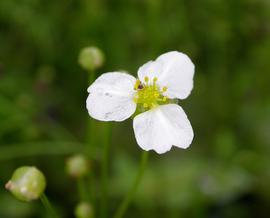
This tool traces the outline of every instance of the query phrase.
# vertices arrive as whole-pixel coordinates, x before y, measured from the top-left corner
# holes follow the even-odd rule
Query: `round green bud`
[[[94,216],[94,212],[91,204],[87,202],[80,202],[75,208],[75,217],[78,218],[93,218]]]
[[[5,188],[8,190],[19,200],[28,202],[34,200],[38,199],[43,193],[45,189],[46,185],[46,180],[42,172],[35,167],[29,166],[24,166],[15,170],[13,174],[11,179],[6,183]]]
[[[104,55],[102,51],[99,48],[95,47],[84,47],[80,52],[79,56],[78,61],[82,68],[86,69],[84,70],[89,70],[91,71],[99,68],[103,65],[104,61]]]
[[[78,154],[67,159],[66,164],[66,170],[69,175],[77,178],[85,176],[88,173],[89,169],[89,162],[87,158],[84,155]]]

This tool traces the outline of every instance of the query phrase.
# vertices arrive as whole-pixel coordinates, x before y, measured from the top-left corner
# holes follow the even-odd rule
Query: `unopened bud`
[[[12,177],[5,186],[5,188],[11,192],[17,199],[22,201],[26,201],[26,202],[38,199],[43,193],[45,189],[46,185],[46,180],[42,172],[35,167],[26,166],[16,169],[15,171],[12,176]]]
[[[84,70],[89,70],[91,71],[99,68],[103,65],[104,61],[104,55],[102,51],[99,48],[95,47],[84,47],[80,52],[78,61],[82,68],[86,69]]]
[[[81,202],[76,206],[75,211],[75,217],[78,218],[93,218],[94,216],[94,212],[91,204],[87,202]]]
[[[66,164],[66,168],[67,172],[70,176],[78,178],[81,177],[85,176],[88,173],[89,169],[89,162],[85,156],[83,155],[77,154],[67,159]]]

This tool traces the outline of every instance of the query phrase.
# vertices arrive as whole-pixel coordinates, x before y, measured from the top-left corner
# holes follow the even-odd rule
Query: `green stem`
[[[96,200],[97,196],[95,195],[97,195],[96,191],[98,188],[98,184],[96,182],[96,178],[93,171],[91,170],[89,173],[89,180],[88,178],[89,189],[90,197],[88,197],[88,200],[90,200],[95,208],[96,208],[96,204],[97,198]]]
[[[89,70],[89,75],[90,73],[89,78],[89,82],[90,84],[94,82],[95,78],[95,73],[96,75],[95,70]]]
[[[58,217],[51,204],[49,200],[45,194],[43,193],[40,198],[41,201],[43,205],[47,211],[50,215],[50,217],[55,218],[57,218]]]
[[[141,160],[139,169],[134,181],[134,182],[131,188],[122,202],[117,210],[115,215],[114,218],[122,218],[128,208],[128,207],[131,202],[138,187],[143,176],[147,162],[148,158],[148,152],[146,151],[144,151],[141,156]]]
[[[108,171],[109,153],[110,146],[111,128],[111,124],[107,124],[105,127],[105,136],[104,147],[103,156],[101,178],[102,182],[101,180],[101,216],[102,218],[106,218],[107,216],[107,211],[108,207],[107,203],[108,193]]]
[[[84,178],[78,178],[77,181],[77,186],[79,195],[80,201],[86,201],[88,197],[87,195],[87,191],[85,182]]]
[[[94,120],[89,117],[88,124],[87,122],[87,127],[86,140],[88,145],[86,148],[86,152],[89,156],[89,158],[90,158],[93,151],[94,150],[96,149],[96,144],[94,131],[95,129],[95,124]],[[89,178],[89,186],[88,190],[86,190],[85,186],[85,182],[83,185],[84,185],[84,191],[89,191],[87,192],[88,196],[86,196],[81,193],[80,194],[80,198],[83,199],[83,198],[89,200],[91,199],[93,202],[94,207],[96,207],[95,190],[93,187],[95,179],[94,177],[94,173],[92,172],[90,172],[91,174]],[[93,83],[95,79],[95,70],[89,70],[88,73],[88,81],[89,85]],[[80,193],[82,190],[80,191],[79,189]]]
[[[86,139],[89,145],[89,146],[88,150],[91,155],[91,150],[95,144],[94,136],[93,132],[95,128],[95,124],[93,119],[89,118],[89,120],[87,126],[87,139]],[[92,84],[95,79],[95,71],[93,70],[89,70],[88,75],[89,75],[88,79],[89,85]]]

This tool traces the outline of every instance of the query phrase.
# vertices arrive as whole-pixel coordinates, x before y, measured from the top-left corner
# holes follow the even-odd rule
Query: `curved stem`
[[[146,151],[144,151],[141,156],[141,160],[139,169],[137,175],[131,188],[122,202],[117,210],[115,215],[114,218],[122,218],[132,200],[137,189],[143,176],[147,162],[148,158],[148,152]]]
[[[49,200],[45,194],[43,193],[40,198],[41,201],[43,205],[48,212],[49,215],[50,213],[50,217],[54,218],[58,218],[58,217],[51,204]]]

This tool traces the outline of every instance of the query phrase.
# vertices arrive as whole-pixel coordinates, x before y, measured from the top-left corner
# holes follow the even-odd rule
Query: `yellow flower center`
[[[134,88],[137,92],[134,97],[134,102],[141,105],[142,107],[146,109],[150,109],[159,105],[167,102],[167,97],[163,96],[163,93],[167,91],[167,87],[165,86],[161,88],[157,85],[157,77],[153,78],[153,81],[150,81],[148,77],[144,77],[144,83],[143,83],[139,80],[137,80],[134,86]]]

